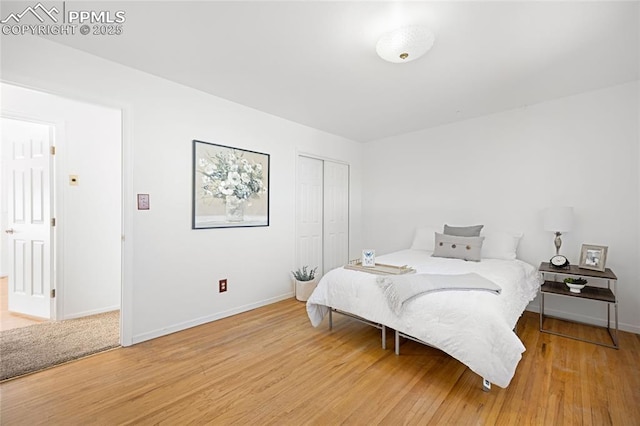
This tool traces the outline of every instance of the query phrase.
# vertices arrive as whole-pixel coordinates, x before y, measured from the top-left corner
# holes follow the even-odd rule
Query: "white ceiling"
[[[354,140],[365,142],[639,79],[640,13],[638,1],[543,2],[539,1],[465,2],[173,2],[69,2],[67,7],[126,11],[125,31],[119,36],[94,36],[50,37],[56,41],[111,60],[284,118]],[[436,34],[435,46],[426,56],[405,64],[389,64],[376,56],[375,43],[383,33],[404,25],[428,25]]]

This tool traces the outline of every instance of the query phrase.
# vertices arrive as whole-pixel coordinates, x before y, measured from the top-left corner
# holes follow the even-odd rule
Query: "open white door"
[[[5,118],[1,120],[2,148],[6,168],[8,207],[8,223],[5,231],[8,235],[8,268],[9,276],[8,309],[13,312],[49,319],[51,315],[52,253],[51,246],[52,232],[50,191],[51,185],[51,176],[50,171],[53,130],[52,126]]]

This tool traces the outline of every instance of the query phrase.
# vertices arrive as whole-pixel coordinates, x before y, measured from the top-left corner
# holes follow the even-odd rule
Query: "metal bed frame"
[[[333,312],[349,317],[358,321],[374,327],[381,330],[381,335],[382,349],[386,349],[386,326],[383,324],[377,323],[358,316],[353,314],[330,307],[329,307],[329,329],[332,330],[333,326]]]
[[[381,330],[381,335],[382,349],[386,349],[386,325],[374,322],[350,313],[329,307],[329,329],[332,330],[333,326],[333,312],[346,316]],[[402,337],[433,348],[438,349],[438,348],[412,336],[403,333],[395,329],[395,353],[398,357],[400,354],[400,338]],[[491,382],[483,377],[482,380],[482,389],[486,392],[490,391],[491,387]]]

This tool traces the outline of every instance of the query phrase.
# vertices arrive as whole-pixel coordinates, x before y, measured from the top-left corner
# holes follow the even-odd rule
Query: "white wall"
[[[2,79],[75,98],[122,108],[124,113],[124,182],[125,254],[123,300],[123,344],[134,343],[293,296],[289,272],[295,266],[295,165],[297,152],[305,152],[350,163],[351,169],[350,227],[351,235],[350,247],[360,248],[360,202],[361,148],[360,144],[278,118],[45,40],[28,37],[4,37],[2,41]],[[270,227],[191,230],[191,139],[213,142],[271,154]],[[134,211],[135,193],[149,193],[151,209],[147,211]],[[221,295],[217,291],[217,281],[227,277],[229,290]]]
[[[475,119],[381,140],[365,145],[363,182],[367,182],[363,199],[363,227],[364,243],[381,253],[409,247],[415,228],[421,226],[461,225],[482,223],[488,229],[510,229],[524,232],[519,251],[520,258],[535,265],[548,260],[554,252],[552,234],[542,230],[541,210],[547,206],[572,205],[575,211],[574,230],[563,235],[562,253],[574,264],[578,265],[581,243],[609,246],[608,264],[619,277],[620,322],[623,329],[640,333],[639,250],[639,176],[638,83],[635,82]],[[549,312],[565,312],[573,318],[592,320],[605,318],[605,306],[549,297]]]
[[[88,104],[5,84],[0,84],[0,94],[2,102],[2,113],[15,117],[52,123],[56,128],[55,143],[57,151],[54,162],[56,204],[53,215],[57,220],[56,232],[57,240],[55,249],[57,261],[56,286],[58,292],[57,319],[69,319],[119,309],[121,295],[121,114],[119,110]],[[69,175],[78,175],[79,185],[69,186]]]

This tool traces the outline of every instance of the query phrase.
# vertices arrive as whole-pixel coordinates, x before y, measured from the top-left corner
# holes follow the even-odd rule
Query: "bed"
[[[408,337],[439,349],[459,360],[483,378],[483,384],[486,390],[492,383],[504,388],[508,386],[525,349],[514,329],[526,306],[535,296],[541,283],[540,275],[534,266],[514,258],[484,258],[477,262],[449,258],[433,257],[431,250],[418,249],[414,241],[412,248],[377,257],[376,262],[392,265],[409,265],[419,274],[461,274],[474,273],[498,285],[502,289],[499,294],[486,291],[438,291],[421,294],[406,301],[400,313],[391,307],[380,283],[380,275],[340,267],[324,275],[307,302],[307,313],[313,326],[317,327],[329,312],[341,312],[382,328],[383,339],[387,327],[396,330],[396,354],[399,350],[399,336]]]

